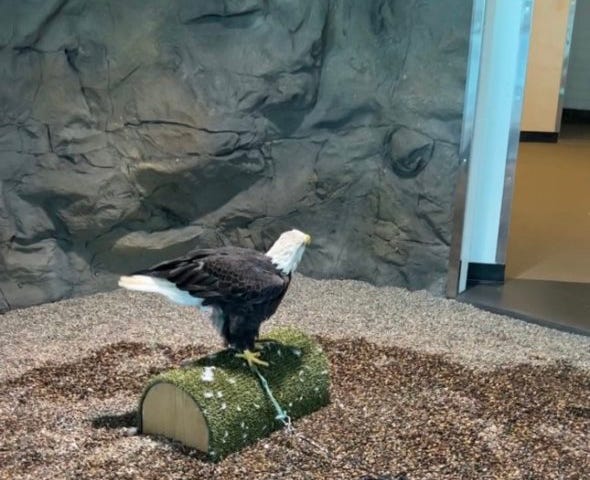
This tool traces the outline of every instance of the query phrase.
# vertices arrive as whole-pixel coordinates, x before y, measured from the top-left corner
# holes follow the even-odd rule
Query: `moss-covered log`
[[[207,453],[211,459],[218,459],[249,444],[281,427],[271,402],[263,390],[257,377],[241,359],[235,357],[235,352],[226,350],[200,359],[183,368],[167,371],[151,379],[142,396],[139,407],[141,432],[148,434],[160,434]],[[327,404],[329,400],[329,372],[327,359],[320,346],[316,341],[298,331],[290,329],[273,330],[259,345],[263,359],[270,364],[268,368],[259,367],[275,397],[291,418],[295,419],[310,413]]]

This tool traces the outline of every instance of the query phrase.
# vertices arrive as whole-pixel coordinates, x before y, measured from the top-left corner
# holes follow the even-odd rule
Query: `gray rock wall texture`
[[[330,278],[344,277],[409,287],[438,289],[447,272],[453,188],[457,169],[471,5],[465,0],[0,0],[0,311],[115,287],[116,273],[134,270],[197,246],[229,244],[267,248],[281,231],[297,226],[315,238],[299,270],[307,275]]]

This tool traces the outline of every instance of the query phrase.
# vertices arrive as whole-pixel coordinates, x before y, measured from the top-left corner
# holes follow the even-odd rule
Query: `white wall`
[[[574,109],[590,110],[590,0],[577,0],[572,39],[564,98],[564,107]]]

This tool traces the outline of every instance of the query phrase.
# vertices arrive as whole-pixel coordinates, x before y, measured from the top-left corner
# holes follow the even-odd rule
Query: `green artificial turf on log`
[[[164,372],[151,379],[142,396],[140,403],[140,428],[145,431],[144,426],[150,424],[149,433],[159,433],[181,441],[191,436],[192,432],[177,432],[189,428],[189,417],[197,413],[205,430],[206,442],[200,448],[212,459],[217,460],[267,435],[284,425],[275,418],[277,414],[254,372],[250,370],[244,360],[235,357],[235,351],[225,350],[196,360],[188,366]],[[262,353],[261,358],[269,363],[269,367],[259,367],[277,401],[293,420],[315,411],[329,402],[329,367],[327,359],[318,342],[299,331],[292,329],[272,330],[257,346]],[[172,399],[165,396],[157,397],[162,384],[173,385],[175,395]],[[187,416],[186,423],[179,415]]]

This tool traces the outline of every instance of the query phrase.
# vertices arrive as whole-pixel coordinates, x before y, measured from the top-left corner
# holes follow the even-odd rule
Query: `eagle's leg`
[[[255,343],[258,336],[258,330],[261,324],[251,323],[246,323],[242,322],[239,329],[235,329],[238,334],[234,337],[236,341],[235,346],[240,352],[235,354],[237,358],[242,358],[248,362],[248,366],[251,368],[257,365],[264,367],[268,367],[268,362],[266,362],[260,358],[261,352],[256,351]]]
[[[268,367],[269,363],[265,361],[260,359],[261,352],[253,351],[249,349],[245,349],[242,353],[235,353],[235,357],[245,359],[249,367],[254,367],[252,366],[258,365]]]

